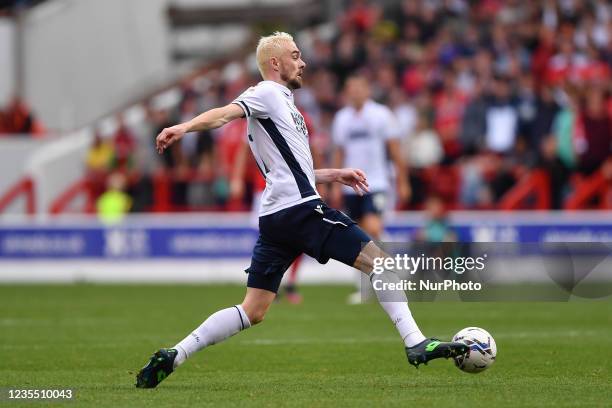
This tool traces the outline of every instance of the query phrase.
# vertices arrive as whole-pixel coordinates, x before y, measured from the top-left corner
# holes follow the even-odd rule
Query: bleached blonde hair
[[[261,37],[256,48],[256,59],[258,68],[263,78],[267,61],[274,56],[278,56],[283,46],[286,42],[293,41],[293,38],[289,33],[276,31],[271,35]]]

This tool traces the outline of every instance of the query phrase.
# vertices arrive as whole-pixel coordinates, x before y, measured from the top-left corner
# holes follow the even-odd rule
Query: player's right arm
[[[187,133],[197,131],[201,131],[218,128],[235,119],[243,117],[245,114],[242,108],[236,104],[231,103],[223,107],[211,109],[188,121],[168,128],[163,129],[156,139],[156,145],[158,153],[162,153],[167,148],[174,143],[179,140]]]

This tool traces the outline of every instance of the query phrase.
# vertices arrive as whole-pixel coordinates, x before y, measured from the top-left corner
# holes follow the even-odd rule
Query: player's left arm
[[[400,139],[389,139],[387,142],[387,147],[391,161],[393,162],[395,168],[397,185],[398,197],[401,203],[405,203],[409,201],[411,196],[411,190],[408,178],[408,172],[406,164],[401,155]]]
[[[369,187],[365,173],[361,169],[345,168],[339,169],[315,169],[315,182],[319,184],[337,182],[352,187],[355,192],[360,196],[368,192],[369,192]]]

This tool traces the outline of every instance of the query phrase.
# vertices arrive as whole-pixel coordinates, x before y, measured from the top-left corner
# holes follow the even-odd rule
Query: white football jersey
[[[386,145],[387,140],[399,137],[398,125],[395,116],[388,107],[368,99],[359,112],[353,106],[346,106],[336,113],[333,123],[332,136],[334,144],[342,148],[344,152],[344,167],[357,168],[363,170],[367,176],[370,192],[386,192],[390,186],[390,170],[388,165]],[[345,186],[344,193],[355,194],[351,188]]]
[[[313,199],[320,198],[315,186],[315,176],[312,157],[309,144],[309,137],[304,118],[295,106],[292,91],[283,85],[272,81],[263,81],[248,89],[232,102],[243,108],[248,121],[248,142],[257,164],[266,181],[266,187],[262,196],[259,215],[264,216]]]

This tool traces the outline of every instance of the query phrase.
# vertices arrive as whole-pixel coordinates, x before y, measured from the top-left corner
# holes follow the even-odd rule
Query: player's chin
[[[292,89],[298,89],[302,87],[303,81],[302,77],[301,76],[297,76],[290,81],[290,85]]]

